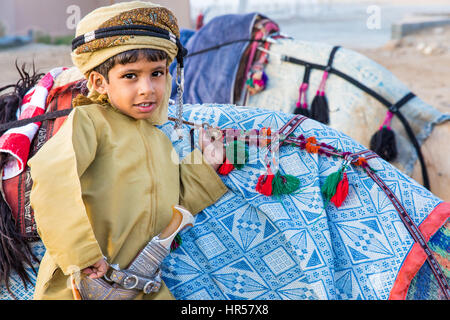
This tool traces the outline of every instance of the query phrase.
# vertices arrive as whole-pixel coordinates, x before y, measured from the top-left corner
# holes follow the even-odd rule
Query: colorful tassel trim
[[[388,110],[387,113],[382,125],[381,125],[379,129],[372,137],[370,141],[370,149],[376,153],[382,158],[387,161],[393,161],[397,156],[397,152],[395,134],[391,128],[391,124],[392,118],[394,114]]]
[[[256,187],[255,186],[256,191],[262,194],[267,196],[271,196],[272,194],[272,182],[274,178],[274,176],[269,167],[268,170],[266,174],[259,177],[258,180]]]
[[[219,174],[224,175],[228,175],[231,171],[235,169],[234,165],[226,158],[224,163],[219,167],[218,172]]]
[[[327,177],[321,189],[326,205],[331,201],[336,207],[340,207],[348,196],[349,190],[349,182],[345,170],[350,163],[356,166],[360,166],[364,168],[368,168],[372,170],[364,157],[359,157],[355,160],[346,157],[352,154],[349,152],[344,152],[339,155],[345,158],[344,164],[338,171],[331,174]],[[269,165],[267,167],[267,172],[259,177],[256,185],[255,190],[260,193],[267,196],[279,196],[285,194],[291,194],[300,188],[300,181],[297,177],[290,175],[284,175],[278,172],[274,175]],[[226,160],[218,170],[220,174],[228,174],[235,168],[241,169],[249,159],[248,147],[244,141],[235,140],[226,147]],[[319,143],[314,135],[306,138],[302,134],[295,139],[299,142],[291,143],[298,146],[309,153],[336,157],[339,150],[325,143]],[[264,136],[271,135],[271,128],[263,128],[257,132],[259,137]],[[261,147],[261,140],[259,140]]]
[[[343,176],[343,178],[338,184],[336,188],[336,192],[330,200],[334,203],[336,207],[340,207],[346,198],[348,194],[349,190],[349,185],[347,175],[344,171]]]
[[[266,74],[263,70],[251,70],[250,73],[249,77],[246,82],[247,89],[250,94],[253,95],[258,93],[262,91],[266,88],[266,83],[267,85],[268,78]]]
[[[203,12],[200,12],[197,17],[196,22],[196,30],[198,30],[203,27],[204,23],[204,16]]]
[[[363,157],[358,157],[356,162],[352,163],[356,166],[360,166],[364,168],[369,167],[369,166],[366,159]]]
[[[299,90],[299,97],[297,102],[296,103],[296,107],[294,111],[294,114],[298,114],[310,117],[310,113],[308,109],[307,96],[307,90],[309,85],[307,82],[303,82],[300,87]]]
[[[270,127],[268,128],[263,127],[263,128],[259,130],[258,135],[258,145],[262,147],[264,147],[268,145],[270,143],[271,139],[272,132]]]
[[[271,170],[269,165],[267,173],[259,177],[256,187],[256,191],[264,195],[269,196],[277,196],[285,194],[290,194],[294,193],[298,189],[300,185],[300,181],[297,177],[290,175],[282,175],[279,171],[274,175]]]
[[[312,153],[318,153],[321,146],[317,145],[317,141],[315,137],[313,135],[312,137],[308,137],[306,140],[305,148],[307,152]]]
[[[222,175],[227,175],[234,169],[241,169],[248,161],[249,157],[249,153],[247,145],[243,141],[235,140],[233,142],[226,146],[226,158],[224,163],[218,168],[218,173]]]
[[[278,171],[275,176],[272,182],[272,195],[276,196],[286,194],[291,194],[295,192],[300,186],[300,181],[297,177],[290,175],[283,175]]]
[[[347,176],[345,172],[346,164],[336,172],[329,175],[326,179],[324,184],[321,188],[321,191],[326,202],[325,206],[331,201],[338,207],[342,205],[348,194],[349,187],[348,184],[348,180]]]
[[[170,251],[171,252],[177,249],[182,243],[182,239],[180,235],[178,234],[177,234],[171,244]]]
[[[264,71],[264,67],[268,62],[267,56],[267,52],[270,46],[270,42],[266,41],[264,44],[264,48],[265,52],[262,52],[258,60],[254,64],[250,69],[250,66],[256,53],[256,49],[259,45],[257,41],[252,44],[250,55],[247,66],[245,70],[247,76],[246,85],[247,91],[252,95],[262,91],[266,88],[268,80],[267,74]],[[263,28],[255,34],[255,40],[262,39],[271,33],[279,30],[278,26],[271,22],[265,24]]]
[[[270,127],[266,128],[264,127],[260,130],[260,134],[264,136],[269,136],[273,133],[271,133],[271,129]]]
[[[311,105],[311,118],[325,124],[329,124],[329,112],[328,103],[325,95],[325,91],[326,81],[328,77],[328,72],[324,70],[324,72],[321,82],[314,98]]]

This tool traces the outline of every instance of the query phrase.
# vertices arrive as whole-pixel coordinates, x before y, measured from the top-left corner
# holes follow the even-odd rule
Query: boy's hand
[[[108,263],[102,258],[93,265],[82,270],[82,272],[90,277],[90,278],[95,279],[103,277],[106,273],[109,267]]]
[[[216,171],[225,160],[225,153],[223,141],[223,137],[213,140],[212,142],[209,133],[203,128],[199,128],[199,144],[204,158]]]

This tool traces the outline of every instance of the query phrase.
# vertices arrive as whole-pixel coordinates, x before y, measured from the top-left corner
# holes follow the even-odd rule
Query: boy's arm
[[[223,161],[223,144],[218,142],[216,147],[209,143],[210,148],[205,153],[205,144],[199,143],[203,149],[203,153],[197,148],[183,160],[180,166],[181,189],[180,192],[180,204],[185,207],[194,215],[214,203],[227,192],[227,188],[223,183],[216,171],[219,166]],[[204,132],[200,132],[200,138],[202,141]],[[216,152],[210,152],[215,149]]]
[[[66,275],[94,264],[102,258],[102,252],[96,240],[83,202],[80,181],[80,177],[94,159],[97,147],[96,131],[93,123],[85,111],[75,108],[60,129],[39,151],[28,163],[31,168],[31,175],[33,184],[30,196],[39,234],[45,246],[53,260],[62,270]]]

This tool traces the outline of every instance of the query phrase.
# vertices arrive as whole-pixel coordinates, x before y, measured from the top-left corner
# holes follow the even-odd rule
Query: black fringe
[[[376,153],[382,158],[387,161],[391,161],[395,159],[397,155],[396,140],[394,131],[385,127],[376,132],[372,137],[370,141],[370,149]]]
[[[0,198],[0,283],[4,283],[9,293],[16,298],[10,288],[10,284],[9,280],[12,273],[16,273],[21,279],[26,289],[28,282],[33,285],[25,269],[29,265],[36,275],[36,271],[32,265],[33,261],[40,262],[32,252],[26,237],[20,233],[15,222],[10,208],[2,194]],[[18,71],[20,78],[15,85],[8,85],[0,88],[0,92],[10,88],[15,88],[12,92],[6,93],[0,96],[0,122],[1,124],[16,120],[16,113],[23,100],[24,95],[41,79],[44,74],[37,74],[33,63],[32,75],[25,70],[25,63],[19,68],[16,61],[15,65]],[[1,154],[0,167],[2,168],[9,158],[6,154]]]
[[[313,100],[311,106],[311,118],[322,123],[327,124],[329,123],[329,110],[327,100],[325,96],[326,95],[316,95]]]
[[[305,116],[309,118],[311,117],[309,110],[307,108],[297,107],[296,107],[294,111],[294,114],[299,114]]]

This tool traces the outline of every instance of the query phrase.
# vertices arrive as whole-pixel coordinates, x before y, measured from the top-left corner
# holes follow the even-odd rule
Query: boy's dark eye
[[[164,72],[162,71],[154,71],[152,74],[153,77],[158,77],[164,75]]]
[[[128,73],[130,74],[126,74],[122,76],[123,78],[128,79],[133,79],[137,76],[133,73]]]

